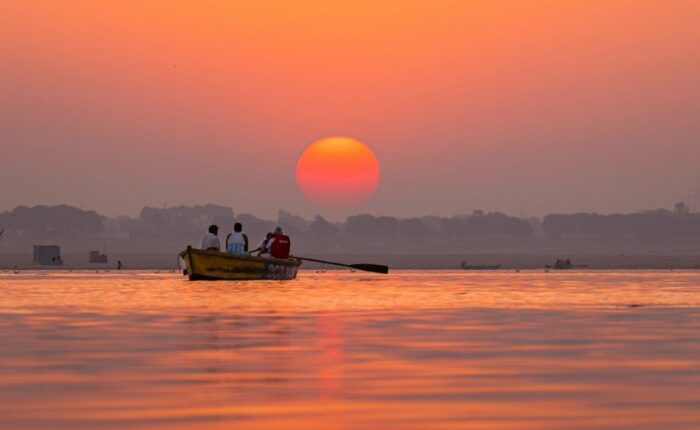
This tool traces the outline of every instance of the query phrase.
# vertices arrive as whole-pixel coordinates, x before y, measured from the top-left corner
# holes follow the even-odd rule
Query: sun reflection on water
[[[399,271],[387,277],[333,271],[319,274],[304,271],[295,282],[190,283],[175,275],[139,272],[109,273],[28,272],[0,277],[0,428],[155,428],[330,429],[381,428],[385,429],[700,428],[699,272],[502,272],[486,273]]]

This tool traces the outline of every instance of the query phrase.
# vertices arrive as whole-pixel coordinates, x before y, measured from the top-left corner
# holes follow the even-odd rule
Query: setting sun
[[[379,164],[373,151],[366,145],[354,139],[347,137],[329,137],[317,141],[308,146],[297,161],[296,172],[297,183],[303,195],[311,202],[318,206],[333,208],[345,208],[359,205],[367,201],[377,188],[379,181]]]

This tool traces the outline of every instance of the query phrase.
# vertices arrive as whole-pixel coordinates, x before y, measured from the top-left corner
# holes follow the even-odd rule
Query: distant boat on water
[[[466,261],[462,261],[460,268],[463,270],[497,270],[501,268],[501,264],[493,265],[477,265],[467,264],[467,262]]]
[[[557,259],[554,265],[549,265],[545,266],[546,270],[550,268],[556,270],[567,270],[575,268],[585,268],[589,266],[587,265],[576,265],[572,264],[571,260],[567,258],[568,259],[562,260],[564,259]]]

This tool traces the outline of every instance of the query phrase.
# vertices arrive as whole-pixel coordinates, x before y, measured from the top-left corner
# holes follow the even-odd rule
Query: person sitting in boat
[[[281,227],[276,227],[273,237],[269,241],[267,245],[268,252],[272,258],[284,259],[288,259],[290,254],[291,242],[288,236],[284,235]]]
[[[275,235],[271,232],[266,233],[266,237],[260,244],[257,248],[251,251],[251,254],[257,252],[259,257],[263,255],[261,254],[269,253],[269,249],[267,247],[268,243],[272,238]]]
[[[208,251],[220,251],[220,244],[218,236],[217,238],[218,232],[218,225],[210,225],[208,229],[208,233],[205,234],[202,239],[200,249]]]
[[[235,254],[248,255],[248,238],[246,234],[242,233],[242,224],[238,222],[234,224],[233,232],[229,233],[226,239],[226,250],[228,253]]]

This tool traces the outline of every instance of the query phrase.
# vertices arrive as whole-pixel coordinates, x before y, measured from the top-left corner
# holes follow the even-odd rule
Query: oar
[[[370,264],[346,264],[315,259],[310,258],[298,257],[294,257],[300,260],[315,262],[325,264],[345,267],[352,268],[358,270],[379,273],[388,274],[389,267],[384,265]]]

